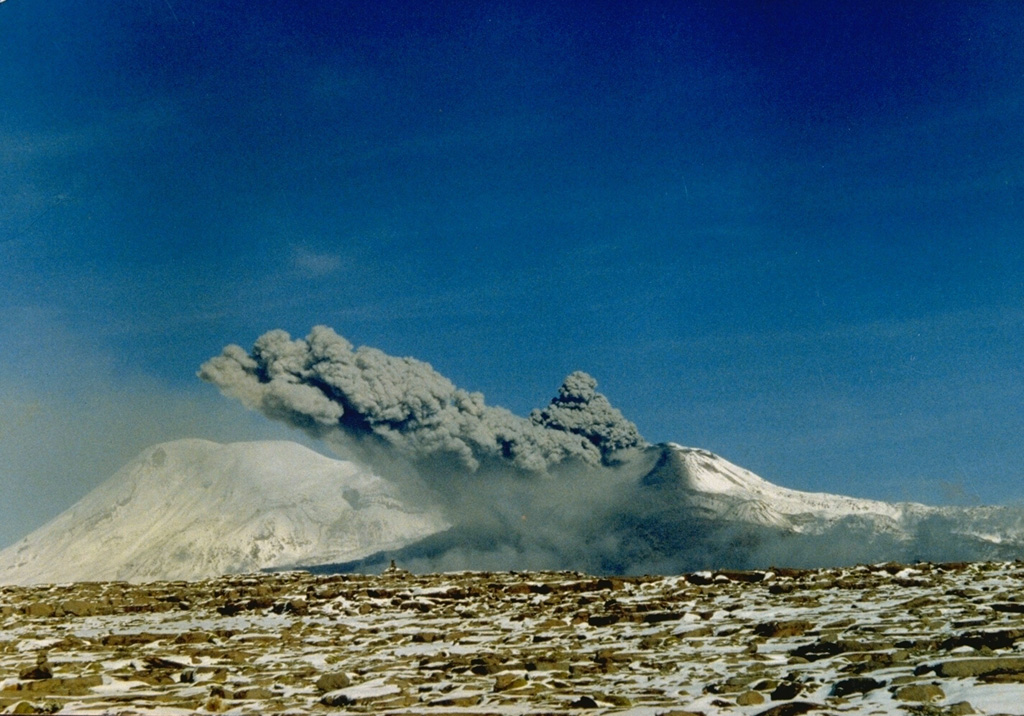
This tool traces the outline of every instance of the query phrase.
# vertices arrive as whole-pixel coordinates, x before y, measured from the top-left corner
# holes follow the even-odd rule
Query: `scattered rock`
[[[737,705],[744,706],[758,705],[765,702],[765,697],[760,693],[756,691],[746,691],[739,694],[736,698]]]
[[[774,701],[795,699],[802,692],[802,688],[799,684],[791,682],[783,682],[776,687],[770,694],[770,699]]]
[[[961,659],[939,663],[935,668],[935,672],[940,676],[948,678],[961,678],[1024,673],[1024,657],[1007,656],[1009,657],[977,658]]]
[[[912,684],[899,688],[895,693],[895,697],[901,701],[925,703],[929,703],[941,700],[945,698],[945,694],[941,687],[935,684]]]
[[[501,692],[526,686],[529,683],[527,679],[517,674],[511,673],[501,673],[496,676],[493,690],[496,692]]]
[[[795,701],[778,705],[760,712],[755,716],[798,716],[802,714],[821,709],[821,705],[810,702]]]
[[[156,656],[148,656],[144,658],[145,665],[151,669],[167,669],[178,670],[186,668],[186,664],[180,661]]]
[[[814,624],[805,620],[790,620],[788,621],[772,621],[759,624],[755,626],[753,631],[755,635],[767,638],[785,638],[801,636],[808,631],[814,628]]]
[[[92,676],[61,678],[54,678],[32,681],[23,681],[15,685],[15,690],[32,692],[42,694],[48,694],[70,696],[87,695],[93,687],[102,685],[103,681],[101,676]]]
[[[322,692],[327,692],[334,691],[345,688],[351,685],[351,681],[348,675],[343,672],[331,672],[333,673],[324,674],[319,677],[315,683],[316,688]]]
[[[57,610],[50,604],[36,602],[29,604],[24,607],[24,612],[26,616],[36,618],[45,618],[53,616]]]
[[[857,693],[866,693],[884,687],[886,683],[870,677],[855,677],[842,680],[836,683],[831,690],[830,695],[836,697],[843,697]]]
[[[352,686],[329,692],[323,695],[320,700],[321,704],[334,707],[364,704],[384,701],[402,695],[402,689],[396,684],[387,683],[383,678],[369,683]]]
[[[233,699],[246,700],[264,700],[272,698],[274,694],[272,691],[264,687],[251,687],[234,691]]]
[[[955,571],[926,565],[889,565],[813,571],[712,572],[692,577],[600,579],[574,573],[457,573],[442,575],[235,575],[194,583],[99,583],[21,588],[0,585],[0,674],[8,674],[0,693],[0,711],[114,713],[165,708],[176,711],[306,713],[332,708],[361,713],[401,712],[417,704],[439,714],[544,713],[558,707],[604,712],[631,709],[663,716],[693,716],[705,706],[673,709],[670,704],[706,704],[707,711],[792,716],[813,711],[856,711],[859,694],[873,694],[887,684],[896,708],[926,716],[973,714],[971,703],[944,704],[946,692],[965,698],[989,683],[1024,683],[1024,611],[999,605],[1021,605],[1010,585],[1024,581],[1024,563],[968,564]],[[823,691],[830,692],[829,706],[798,700]],[[648,687],[672,682],[671,694]]]
[[[968,632],[945,639],[939,646],[943,649],[949,651],[965,646],[977,650],[987,649],[992,650],[1012,648],[1017,641],[1024,637],[1024,629],[1003,629],[999,630],[976,631]]]
[[[792,651],[792,655],[808,660],[806,661],[812,662],[831,657],[848,651],[845,645],[839,643],[834,641],[819,641],[798,647]]]
[[[71,599],[61,603],[57,611],[65,615],[76,616],[80,617],[98,614],[105,611],[106,605],[98,602],[79,599]]]
[[[45,680],[52,679],[53,675],[52,667],[49,663],[47,654],[44,652],[39,654],[35,665],[20,671],[19,678],[23,680]]]
[[[460,693],[456,692],[430,702],[431,706],[437,706],[461,708],[469,708],[477,705],[482,701],[483,697],[480,693]]]

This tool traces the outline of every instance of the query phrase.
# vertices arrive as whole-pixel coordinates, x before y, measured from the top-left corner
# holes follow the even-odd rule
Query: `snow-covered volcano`
[[[701,568],[790,566],[815,567],[879,561],[1009,559],[1024,556],[1024,510],[1006,507],[955,508],[884,502],[780,488],[708,451],[671,444],[648,446],[614,466],[549,476],[489,475],[484,486],[466,479],[463,494],[433,496],[446,513],[410,505],[390,483],[353,463],[329,459],[292,442],[263,442],[222,445],[202,440],[186,440],[152,446],[64,514],[0,553],[0,584],[119,579],[195,579],[225,573],[300,566],[325,571],[377,571],[394,558],[417,572],[462,569],[576,569],[598,573],[674,573]]]
[[[353,463],[329,459],[294,442],[278,441],[221,444],[192,438],[149,447],[73,507],[0,553],[0,583],[32,583],[103,580],[193,579],[304,562],[323,562],[357,558],[385,548],[397,548],[447,526],[435,513],[422,512],[403,502],[391,484]]]
[[[658,520],[669,533],[682,522],[678,516],[702,523],[706,533],[698,549],[739,566],[782,565],[816,567],[880,561],[1012,559],[1024,556],[1024,509],[1017,507],[938,507],[909,502],[891,503],[832,494],[798,491],[775,485],[709,451],[670,444],[654,448],[661,453],[657,465],[642,479],[643,487],[656,495],[649,499],[660,507],[648,517]],[[660,558],[678,559],[679,552]],[[705,559],[707,566],[717,566]]]
[[[526,513],[522,521],[505,519],[499,531],[463,523],[397,551],[383,551],[366,559],[316,567],[321,571],[374,571],[394,559],[417,572],[462,569],[578,569],[594,573],[665,574],[708,568],[822,567],[888,561],[950,561],[1017,558],[1024,555],[1024,509],[1005,507],[936,507],[915,503],[891,503],[831,494],[798,491],[778,486],[708,451],[671,444],[651,445],[607,475],[592,475],[572,488],[573,499],[587,507],[547,511],[548,525],[540,526]],[[594,493],[606,495],[606,500],[594,499]]]

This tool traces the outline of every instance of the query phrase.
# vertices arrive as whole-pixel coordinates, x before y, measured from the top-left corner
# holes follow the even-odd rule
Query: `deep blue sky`
[[[64,509],[147,444],[188,435],[221,440],[299,436],[244,410],[194,378],[198,364],[232,341],[246,346],[271,327],[303,335],[315,324],[329,324],[352,341],[428,361],[458,384],[520,414],[547,403],[568,371],[585,369],[648,439],[705,447],[775,482],[796,488],[938,503],[1024,502],[1024,240],[1024,4],[1009,2],[677,2],[655,3],[239,2],[8,0],[0,8],[0,545],[9,543]]]

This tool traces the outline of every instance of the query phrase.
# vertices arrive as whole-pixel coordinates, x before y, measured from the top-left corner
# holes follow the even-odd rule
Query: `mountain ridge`
[[[352,462],[332,459],[289,441],[220,444],[194,438],[151,446],[67,511],[0,553],[0,584],[109,580],[198,579],[227,573],[266,570],[380,571],[393,559],[419,572],[476,569],[576,569],[598,573],[671,573],[708,568],[811,567],[882,561],[1014,559],[1024,553],[1024,510],[1007,507],[937,507],[909,502],[893,503],[780,487],[706,450],[669,443],[646,447],[615,468],[537,479],[504,476],[503,491],[480,493],[502,504],[481,507],[482,518],[460,520],[457,509],[442,507],[443,495],[435,495],[436,504],[417,505],[393,483]],[[477,496],[467,482],[470,499],[457,504],[466,508]]]

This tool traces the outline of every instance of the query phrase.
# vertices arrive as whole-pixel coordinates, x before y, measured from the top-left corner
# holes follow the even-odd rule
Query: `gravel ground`
[[[304,573],[238,575],[197,582],[104,582],[34,587],[0,586],[0,710],[9,713],[142,714],[251,713],[539,714],[572,711],[663,715],[740,713],[784,716],[804,713],[923,714],[1024,713],[1024,563],[867,565],[845,569],[699,573],[667,577],[602,578],[576,573],[464,573],[413,575],[396,568],[378,576],[315,576]]]

